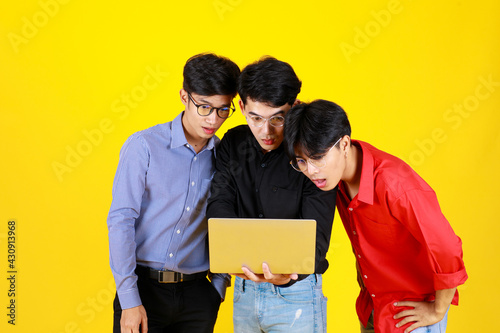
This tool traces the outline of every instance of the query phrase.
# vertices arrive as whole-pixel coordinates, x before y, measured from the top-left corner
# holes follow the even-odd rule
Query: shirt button
[[[364,278],[367,279],[367,275],[364,275]]]
[[[186,210],[189,211],[190,211],[190,207],[187,207]]]
[[[195,162],[197,159],[196,155],[193,159]]]
[[[260,219],[261,218],[263,217],[263,214],[260,214],[258,215]]]
[[[375,294],[371,294],[371,297],[375,297]]]
[[[358,258],[361,258],[361,255],[358,254]]]
[[[186,144],[186,147],[190,148],[190,145],[188,144]]]
[[[195,182],[193,180],[191,183],[191,186],[194,186],[195,184]]]
[[[349,211],[353,211],[353,208],[349,208]]]
[[[172,258],[173,256],[172,252],[171,254],[170,252],[169,257]]]
[[[176,232],[177,234],[181,234],[179,233],[182,231],[178,230]]]
[[[357,234],[355,230],[353,230],[353,234],[356,235]]]
[[[259,189],[257,188],[256,187],[255,192],[259,192]]]
[[[266,167],[266,165],[267,164],[263,163],[261,165],[262,168]]]

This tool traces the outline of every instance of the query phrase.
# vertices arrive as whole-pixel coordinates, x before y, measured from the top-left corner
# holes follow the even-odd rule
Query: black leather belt
[[[137,271],[143,273],[147,273],[149,277],[156,280],[160,283],[176,283],[204,278],[207,276],[207,271],[196,273],[191,274],[187,274],[166,270],[156,270],[151,268],[138,265],[137,267]]]

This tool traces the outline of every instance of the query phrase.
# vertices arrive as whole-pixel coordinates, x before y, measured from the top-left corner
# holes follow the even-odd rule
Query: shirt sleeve
[[[230,160],[230,156],[229,152],[230,146],[230,140],[225,136],[220,142],[216,149],[216,161],[215,163],[216,171],[211,183],[211,195],[207,204],[207,218],[215,217],[222,218],[237,217],[236,202],[236,189],[229,170]],[[225,299],[226,289],[230,285],[231,277],[227,274],[213,274],[211,282],[219,293],[222,299]]]
[[[435,192],[431,190],[426,190],[415,189],[406,192],[394,201],[391,207],[391,212],[399,221],[405,225],[416,239],[427,249],[429,261],[433,270],[435,290],[447,289],[456,287],[466,281],[468,277],[464,265],[461,239],[455,234],[449,223],[442,213],[436,196]]]
[[[149,157],[149,151],[143,139],[139,136],[132,136],[125,143],[120,152],[120,156],[112,192],[113,198],[107,221],[110,253],[110,264],[116,285],[121,308],[125,309],[142,305],[137,286],[137,277],[135,273],[136,261],[135,222],[139,216],[141,208],[142,197],[145,190],[145,183]]]
[[[225,299],[226,291],[227,287],[231,285],[231,276],[228,274],[224,274],[216,273],[218,274],[213,274],[211,278],[211,282],[212,284],[218,292],[223,300]]]
[[[316,263],[321,262],[325,262],[326,255],[329,247],[335,211],[336,196],[338,187],[336,187],[332,190],[328,191],[322,191],[311,181],[305,177],[305,181],[303,189],[301,213],[301,217],[307,219],[315,219],[317,223],[316,248]],[[323,272],[327,269],[327,265],[326,267],[316,267],[316,271]]]
[[[211,195],[207,204],[207,218],[217,217],[218,218],[228,218],[237,217],[236,200],[237,193],[236,186],[232,178],[230,170],[231,166],[230,157],[230,139],[228,139],[226,134],[217,147],[215,164],[216,170],[211,185]]]

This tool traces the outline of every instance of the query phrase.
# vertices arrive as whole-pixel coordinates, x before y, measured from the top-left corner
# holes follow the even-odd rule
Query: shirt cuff
[[[120,304],[120,306],[122,310],[135,307],[142,305],[138,289],[132,289],[122,293],[118,292],[118,296]]]
[[[230,275],[224,274],[213,274],[211,281],[212,285],[213,285],[220,295],[222,300],[226,299],[225,298],[226,292],[227,287],[231,285],[231,279]]]
[[[299,274],[297,280],[293,280],[291,279],[288,283],[281,285],[274,285],[277,287],[283,288],[287,288],[293,285],[297,282],[306,279],[309,275],[307,274]]]
[[[434,276],[434,286],[435,290],[438,290],[454,288],[462,284],[467,280],[468,276],[466,272],[465,268],[464,268],[454,273],[436,273]]]

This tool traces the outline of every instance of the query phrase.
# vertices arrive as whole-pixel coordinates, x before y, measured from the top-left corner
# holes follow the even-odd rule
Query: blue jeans
[[[303,333],[305,332],[326,333],[326,319],[327,315],[326,308],[327,299],[322,293],[322,276],[318,274],[312,274],[305,279],[297,282],[288,288],[281,288],[269,283],[257,283],[237,277],[235,279],[233,316],[234,332],[240,333],[269,332]]]
[[[448,315],[448,309],[445,315],[441,321],[435,324],[429,326],[421,327],[417,328],[410,333],[445,333],[446,331]],[[361,333],[372,333],[374,332],[373,323],[373,315],[372,313],[369,320],[366,329],[361,323],[360,325],[361,329]]]

